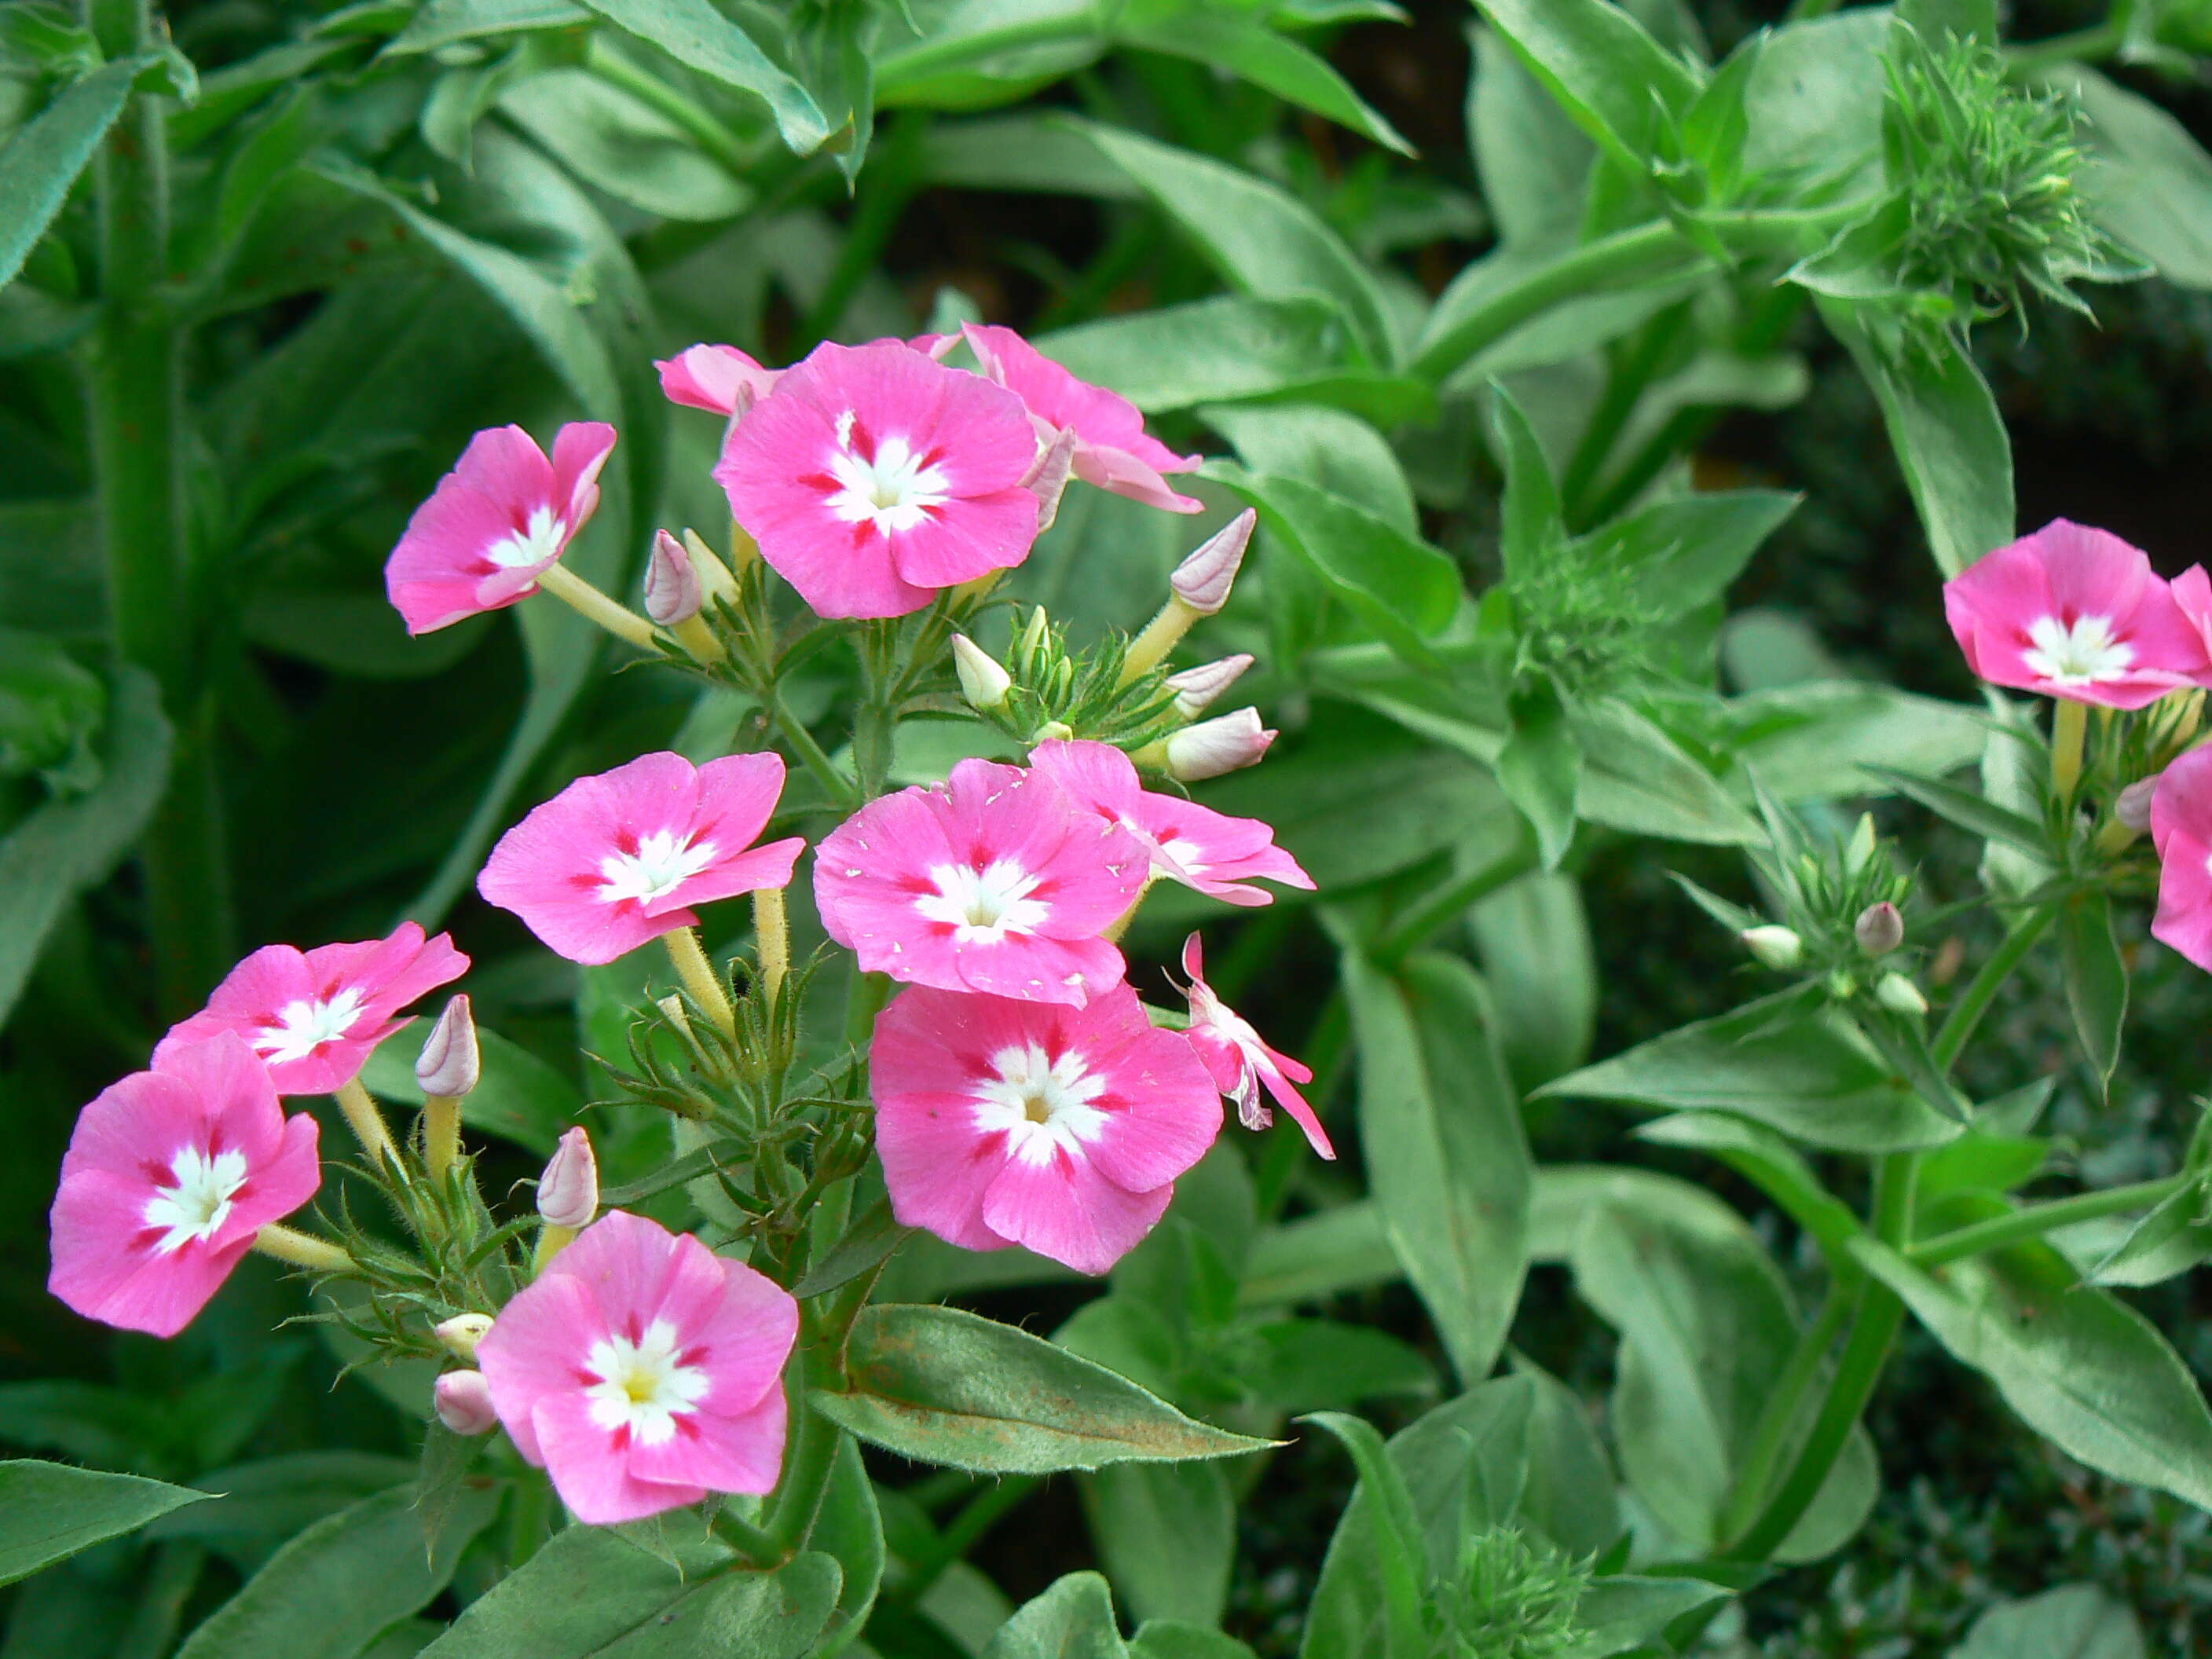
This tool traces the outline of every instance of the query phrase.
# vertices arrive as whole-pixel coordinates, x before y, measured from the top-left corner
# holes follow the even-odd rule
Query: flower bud
[[[481,1069],[478,1038],[467,994],[457,994],[450,999],[428,1036],[415,1067],[415,1079],[427,1097],[457,1099],[470,1093],[477,1085]]]
[[[580,1126],[569,1128],[564,1134],[540,1179],[536,1201],[540,1218],[551,1225],[575,1230],[587,1226],[595,1217],[599,1204],[599,1182],[595,1155],[586,1132]]]
[[[454,1434],[470,1437],[488,1433],[496,1426],[498,1421],[486,1380],[478,1370],[459,1370],[442,1374],[436,1381],[434,1391],[434,1409],[439,1420]]]
[[[1248,670],[1255,659],[1249,653],[1237,654],[1167,676],[1163,684],[1174,693],[1176,711],[1187,719],[1194,719]]]
[[[979,712],[992,713],[1004,707],[1013,681],[1006,668],[963,634],[954,634],[951,642],[957,677],[964,699]]]
[[[1247,707],[1231,714],[1197,723],[1168,736],[1164,744],[1165,769],[1170,776],[1181,781],[1193,781],[1212,777],[1256,763],[1279,734],[1263,726],[1256,708]]]
[[[1879,957],[1898,949],[1904,940],[1904,927],[1901,915],[1895,903],[1883,900],[1867,908],[1856,921],[1853,933],[1861,949],[1869,957]]]
[[[1020,483],[1038,498],[1039,505],[1037,528],[1039,535],[1051,527],[1070,479],[1077,441],[1073,429],[1062,429],[1056,433],[1050,445],[1042,451],[1030,473]]]
[[[447,1319],[434,1328],[434,1334],[443,1346],[459,1358],[470,1363],[474,1362],[477,1343],[490,1331],[494,1322],[491,1315],[480,1313],[465,1313]]]
[[[1012,656],[1015,660],[1032,665],[1037,654],[1044,648],[1049,639],[1048,619],[1044,606],[1039,605],[1034,609],[1014,643]]]
[[[737,591],[735,580],[728,568],[696,531],[687,528],[682,538],[684,547],[699,579],[707,599],[725,601],[733,599]]]
[[[649,618],[659,626],[671,629],[696,616],[703,605],[704,592],[699,574],[684,544],[665,529],[657,532],[644,583],[644,608]]]
[[[1925,997],[1912,981],[1902,974],[1892,972],[1884,975],[1875,988],[1875,1000],[1882,1007],[1892,1012],[1911,1018],[1924,1016],[1929,1007]]]
[[[1785,972],[1797,967],[1804,951],[1800,936],[1789,927],[1776,925],[1765,925],[1745,930],[1740,936],[1741,942],[1756,960],[1770,969]]]
[[[1042,723],[1031,736],[1031,745],[1049,741],[1071,741],[1075,734],[1073,727],[1061,720],[1053,720]]]
[[[2162,774],[2156,774],[2130,784],[2122,790],[2115,801],[2114,816],[2118,822],[2136,833],[2142,833],[2150,827],[2152,802]]]
[[[1177,568],[1170,579],[1176,596],[1199,615],[1215,615],[1226,603],[1256,524],[1256,513],[1249,507],[1190,555]]]

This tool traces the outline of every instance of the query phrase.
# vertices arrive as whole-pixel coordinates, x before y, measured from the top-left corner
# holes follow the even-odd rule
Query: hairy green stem
[[[1612,451],[1658,369],[1689,323],[1689,307],[1677,304],[1651,320],[1611,364],[1603,393],[1583,432],[1559,485],[1570,527],[1579,529],[1588,527],[1587,507]]]
[[[770,1567],[778,1564],[779,1555],[777,1542],[762,1528],[735,1514],[726,1506],[716,1511],[711,1523],[714,1531],[733,1547],[748,1564],[759,1567]]]
[[[1817,1379],[1821,1364],[1856,1307],[1856,1282],[1833,1277],[1817,1316],[1803,1332],[1778,1377],[1754,1428],[1750,1447],[1717,1527],[1720,1537],[1732,1538],[1747,1528],[1768,1495],[1776,1467],[1786,1448],[1803,1397]]]
[[[1514,846],[1485,865],[1458,872],[1417,900],[1394,921],[1370,954],[1377,965],[1386,970],[1395,968],[1437,933],[1462,915],[1474,904],[1537,867],[1538,848],[1524,822]]]
[[[779,694],[772,690],[766,702],[772,720],[791,746],[795,756],[819,781],[840,811],[849,814],[862,803],[853,781],[840,770],[804,725],[788,710]]]
[[[783,1474],[764,1517],[763,1529],[776,1561],[796,1553],[810,1534],[824,1499],[843,1431],[811,1407],[804,1383],[789,1390],[789,1407],[793,1419]],[[806,1383],[818,1379],[823,1361],[811,1351],[802,1363]]]
[[[2029,1239],[2079,1223],[2135,1210],[2152,1208],[2200,1178],[2187,1173],[2032,1205],[2013,1212],[1933,1237],[1906,1252],[1910,1260],[1921,1267],[1932,1268]]]
[[[1939,1069],[1947,1073],[1958,1059],[1995,996],[2058,915],[2062,901],[2051,900],[2022,915],[1951,1006],[1931,1045],[1931,1054]]]
[[[670,120],[695,142],[702,150],[741,181],[747,181],[756,171],[754,161],[732,137],[727,126],[680,91],[623,57],[595,35],[586,50],[584,66],[598,78],[631,94]]]

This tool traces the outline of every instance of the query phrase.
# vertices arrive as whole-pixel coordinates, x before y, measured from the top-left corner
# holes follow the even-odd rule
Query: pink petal
[[[1037,496],[1025,488],[1015,487],[964,498],[916,528],[890,538],[893,564],[902,581],[931,590],[954,586],[996,571],[1016,568],[1025,561],[1036,538],[1040,507]]]
[[[780,374],[765,368],[741,349],[725,344],[699,344],[688,349],[672,360],[656,362],[665,396],[675,403],[728,416],[737,413],[741,401],[756,401],[769,393]]]
[[[1008,1240],[983,1224],[984,1194],[1006,1160],[1004,1135],[981,1133],[975,1124],[972,1103],[962,1095],[918,1093],[886,1096],[878,1087],[877,1141],[895,1216],[902,1225],[922,1227],[955,1246],[981,1252],[1006,1247]]]
[[[579,1389],[579,1362],[592,1344],[608,1335],[608,1323],[583,1281],[562,1272],[548,1272],[513,1297],[499,1313],[490,1332],[480,1340],[477,1356],[501,1420],[527,1461],[542,1468],[547,1461],[536,1437],[533,1411],[540,1401]],[[561,1261],[582,1243],[580,1238],[562,1252]]]
[[[657,1447],[634,1443],[628,1453],[629,1471],[639,1480],[679,1485],[694,1482],[708,1491],[764,1494],[775,1487],[782,1468],[788,1407],[781,1387],[771,1387],[747,1408],[729,1414],[706,1408],[678,1419],[678,1433]]]
[[[594,513],[599,498],[599,477],[617,441],[616,428],[604,422],[586,422],[565,424],[556,434],[552,457],[553,484],[550,498],[560,506],[565,527],[562,544],[580,530]]]
[[[995,1233],[1084,1273],[1103,1274],[1143,1239],[1164,1212],[1174,1194],[1171,1183],[1142,1193],[1129,1193],[1110,1181],[1092,1163],[1062,1152],[1043,1164],[1010,1159],[991,1183],[982,1206],[985,1222]]]
[[[1314,1109],[1283,1073],[1287,1070],[1301,1082],[1310,1081],[1311,1074],[1308,1069],[1271,1050],[1267,1052],[1276,1059],[1278,1066],[1256,1068],[1258,1076],[1269,1094],[1301,1127],[1314,1151],[1323,1158],[1334,1160],[1337,1155]]]
[[[52,1209],[52,1261],[49,1291],[82,1315],[118,1328],[172,1337],[196,1316],[251,1247],[251,1237],[224,1245],[193,1240],[163,1255],[151,1249],[161,1232],[149,1228],[143,1217],[151,1187],[105,1171],[93,1170],[64,1178]]]
[[[641,1480],[631,1473],[631,1449],[591,1420],[589,1401],[580,1393],[547,1395],[536,1402],[531,1413],[533,1435],[556,1491],[576,1519],[590,1525],[610,1525],[643,1518],[702,1501],[708,1494],[703,1486]]]

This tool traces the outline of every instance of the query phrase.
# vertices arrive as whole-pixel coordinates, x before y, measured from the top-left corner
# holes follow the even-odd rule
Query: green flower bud
[[[1793,929],[1777,925],[1765,925],[1745,930],[1739,937],[1748,951],[1764,966],[1785,973],[1797,968],[1803,957],[1803,941]]]
[[[1923,1017],[1928,1012],[1929,1005],[1923,994],[1911,980],[1901,974],[1893,972],[1884,975],[1875,988],[1875,999],[1880,1006],[1892,1012],[1910,1018]]]

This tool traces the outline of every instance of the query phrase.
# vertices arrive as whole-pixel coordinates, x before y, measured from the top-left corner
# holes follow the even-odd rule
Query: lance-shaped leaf
[[[981,1473],[1042,1474],[1128,1462],[1161,1462],[1233,1455],[1276,1443],[1228,1432],[1192,1419],[1124,1377],[1022,1330],[951,1307],[894,1304],[871,1305],[856,1321],[845,1357],[850,1387],[844,1391],[815,1390],[809,1396],[815,1408],[860,1438],[920,1461]]]
[[[1116,1621],[1110,1591],[1105,1580],[1094,1572],[1078,1572],[1061,1577],[1043,1593],[1023,1606],[992,1638],[983,1652],[983,1659],[1125,1659],[1127,1652]]]
[[[1481,11],[1524,64],[1583,130],[1626,168],[1638,174],[1644,172],[1657,110],[1685,114],[1703,85],[1704,75],[1662,47],[1627,10],[1606,0],[1476,0]]]
[[[33,1459],[0,1462],[0,1585],[11,1583],[90,1547],[131,1531],[181,1506],[204,1501],[210,1494],[125,1474],[99,1473]]]
[[[1583,757],[1559,689],[1547,679],[1516,691],[1508,702],[1512,729],[1495,763],[1499,784],[1534,830],[1543,869],[1556,871],[1573,837]]]
[[[70,195],[71,187],[125,106],[137,76],[149,60],[136,57],[106,64],[73,84],[0,147],[0,288],[12,281]]]
[[[707,0],[586,0],[592,9],[626,31],[654,46],[690,69],[764,100],[787,148],[803,156],[820,147],[831,132],[830,123],[802,84],[772,61],[744,30]]]
[[[2082,892],[2069,899],[2059,915],[2065,993],[2077,1035],[2100,1085],[2108,1085],[2118,1062],[2129,997],[2129,975],[2113,931],[2110,899],[2103,892]]]

